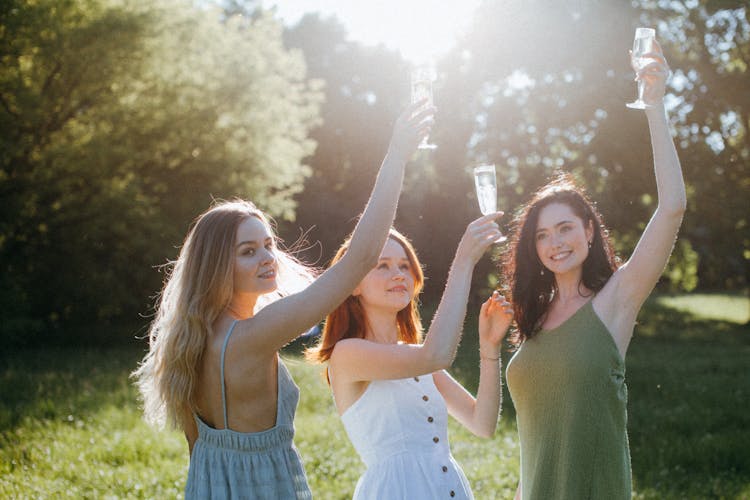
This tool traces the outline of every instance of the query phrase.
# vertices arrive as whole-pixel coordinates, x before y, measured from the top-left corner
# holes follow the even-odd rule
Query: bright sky
[[[366,1],[348,0],[263,0],[262,5],[267,8],[276,5],[278,15],[287,25],[294,25],[305,13],[319,11],[323,16],[334,15],[346,26],[350,39],[369,45],[383,44],[393,49],[400,51],[403,57],[413,62],[422,62],[440,55],[449,50],[454,44],[458,35],[469,26],[474,11],[481,0],[370,0]]]

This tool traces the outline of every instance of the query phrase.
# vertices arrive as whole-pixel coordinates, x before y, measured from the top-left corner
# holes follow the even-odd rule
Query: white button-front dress
[[[357,500],[374,500],[469,499],[473,498],[469,484],[463,472],[450,453],[447,431],[448,414],[444,399],[435,386],[432,374],[407,379],[371,381],[364,393],[341,417],[346,431],[354,447],[367,467],[365,473],[358,481],[353,498]]]

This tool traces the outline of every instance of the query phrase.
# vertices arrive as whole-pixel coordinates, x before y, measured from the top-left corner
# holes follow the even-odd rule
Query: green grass
[[[655,297],[644,308],[628,355],[629,423],[635,499],[750,499],[750,336],[745,315],[750,303],[747,298],[724,295]],[[130,347],[92,350],[58,349],[6,353],[0,360],[0,498],[181,498],[188,464],[186,443],[179,432],[153,430],[142,421],[129,375],[141,353]],[[305,463],[313,493],[319,499],[349,499],[363,466],[347,439],[318,366],[311,366],[297,359],[298,345],[287,350],[288,365],[301,390],[296,442]],[[512,403],[505,393],[503,414],[496,436],[490,440],[476,438],[451,421],[449,429],[453,454],[465,470],[477,499],[512,498],[518,478],[518,447]],[[476,339],[470,320],[453,372],[474,392],[477,378]]]

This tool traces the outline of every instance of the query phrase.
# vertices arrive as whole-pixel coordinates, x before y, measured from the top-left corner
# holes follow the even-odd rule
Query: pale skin
[[[500,233],[494,220],[502,213],[493,213],[478,219],[469,225],[459,244],[442,299],[423,344],[398,344],[396,313],[408,305],[414,294],[414,279],[407,256],[402,246],[394,240],[389,240],[383,249],[378,264],[354,291],[365,311],[368,325],[364,339],[352,338],[339,341],[334,348],[329,361],[331,385],[338,411],[341,416],[362,395],[372,380],[399,379],[431,374],[437,388],[445,400],[449,413],[477,436],[490,437],[494,434],[501,401],[501,385],[500,353],[502,341],[512,320],[513,311],[507,301],[496,292],[481,307],[478,329],[480,350],[480,379],[476,399],[445,370],[452,364],[461,335],[473,267]]]
[[[322,274],[303,291],[280,299],[254,313],[259,296],[276,290],[275,235],[257,218],[249,217],[240,224],[235,237],[234,284],[232,302],[212,324],[196,385],[197,412],[205,422],[217,429],[224,428],[220,386],[220,353],[223,342],[232,322],[239,319],[228,345],[225,360],[225,374],[228,420],[228,428],[238,432],[257,432],[272,428],[276,424],[278,351],[283,346],[317,323],[346,298],[376,262],[393,220],[403,179],[405,165],[416,149],[417,144],[429,133],[434,107],[419,111],[426,102],[420,102],[407,108],[396,122],[388,151],[378,173],[369,201],[353,233],[349,251],[340,261]],[[195,423],[191,419],[181,422],[191,452],[198,435]]]
[[[663,100],[669,69],[657,42],[657,52],[646,54],[654,61],[637,72],[636,79],[645,81],[644,100],[649,106],[645,111],[649,126],[652,145],[658,198],[658,205],[629,260],[620,267],[596,295],[581,284],[582,263],[587,254],[588,243],[593,235],[594,228],[583,223],[568,206],[556,203],[547,206],[540,212],[536,241],[537,254],[545,267],[554,273],[558,291],[549,307],[542,329],[554,329],[573,315],[582,305],[591,300],[595,312],[612,335],[621,357],[625,359],[638,313],[663,272],[673,248],[686,206],[686,193],[680,164],[670,132]],[[520,484],[515,499],[521,499]]]

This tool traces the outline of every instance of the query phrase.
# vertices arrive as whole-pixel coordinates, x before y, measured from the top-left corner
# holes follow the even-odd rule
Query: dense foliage
[[[314,246],[307,256],[324,265],[360,214],[388,142],[393,121],[408,99],[409,65],[395,52],[352,42],[337,19],[309,15],[285,30],[272,12],[263,12],[255,1],[123,0],[9,0],[0,5],[0,334],[6,345],[75,333],[80,325],[95,325],[104,340],[117,335],[108,325],[143,321],[163,277],[155,268],[174,256],[191,220],[216,198],[241,196],[252,199],[279,219],[282,236],[293,242],[304,229]],[[726,0],[614,0],[600,1],[486,0],[457,46],[438,61],[436,151],[418,156],[409,168],[396,225],[413,239],[427,268],[426,302],[440,293],[456,243],[468,222],[479,214],[468,168],[480,162],[495,162],[499,171],[500,205],[509,215],[558,168],[572,172],[589,188],[614,236],[622,258],[628,257],[657,202],[645,116],[623,106],[636,95],[627,53],[636,25],[655,26],[673,71],[668,102],[688,188],[689,208],[662,289],[747,289],[750,252],[749,210],[750,28],[746,6]],[[477,294],[495,283],[493,264],[486,258],[477,269]]]
[[[3,209],[0,218],[0,299],[5,339],[29,341],[35,331],[52,338],[57,327],[136,319],[149,310],[150,297],[158,291],[161,277],[154,267],[173,257],[190,221],[214,199],[246,195],[274,214],[293,219],[295,207],[293,197],[310,171],[301,162],[315,148],[307,133],[317,120],[320,95],[317,83],[306,81],[304,58],[283,46],[281,25],[269,15],[226,17],[221,9],[198,8],[185,1],[71,1],[6,2],[2,8],[0,56],[0,189]]]

